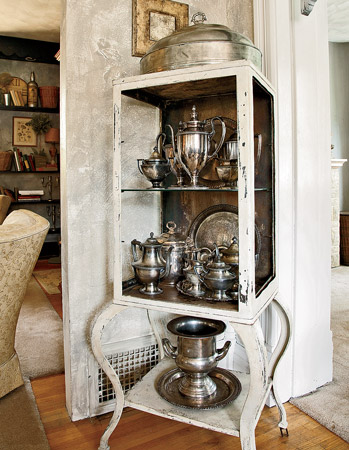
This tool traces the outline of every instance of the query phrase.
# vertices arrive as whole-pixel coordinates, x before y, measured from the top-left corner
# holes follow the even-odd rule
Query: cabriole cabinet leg
[[[290,318],[287,312],[275,298],[271,304],[276,311],[278,315],[280,320],[281,330],[279,340],[273,353],[270,359],[269,366],[269,375],[273,381],[272,392],[277,406],[279,411],[279,418],[280,416],[278,427],[279,425],[282,437],[284,434],[288,437],[288,424],[285,409],[279,397],[274,385],[274,375],[277,368],[278,364],[286,349],[290,340],[291,334],[291,329]]]
[[[114,412],[108,426],[101,438],[98,450],[110,450],[108,443],[109,438],[117,425],[120,419],[124,405],[124,394],[117,374],[105,356],[103,352],[101,340],[104,328],[116,315],[126,308],[125,306],[112,304],[100,313],[93,325],[91,335],[91,340],[92,350],[97,361],[111,382],[116,395],[116,399]]]
[[[240,419],[240,438],[242,450],[256,450],[255,437],[255,428],[258,420],[263,409],[268,388],[268,373],[267,369],[268,365],[267,355],[262,330],[258,319],[253,325],[249,325],[238,323],[232,323],[232,325],[242,341],[246,351],[249,362],[250,370],[250,383],[248,395]]]

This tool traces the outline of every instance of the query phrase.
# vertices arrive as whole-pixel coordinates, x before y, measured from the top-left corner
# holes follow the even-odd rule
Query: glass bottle
[[[31,72],[30,81],[29,81],[27,86],[28,102],[28,107],[37,107],[38,105],[38,85],[35,80],[35,76],[34,72]]]

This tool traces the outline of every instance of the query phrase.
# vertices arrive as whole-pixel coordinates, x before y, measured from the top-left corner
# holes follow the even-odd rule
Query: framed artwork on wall
[[[37,136],[35,132],[31,126],[26,124],[33,118],[29,117],[13,117],[13,123],[12,144],[13,146],[34,147],[37,145]]]
[[[133,39],[132,46],[132,56],[144,56],[148,50],[155,42],[179,29],[188,26],[189,5],[169,0],[133,0],[133,12],[132,35]]]

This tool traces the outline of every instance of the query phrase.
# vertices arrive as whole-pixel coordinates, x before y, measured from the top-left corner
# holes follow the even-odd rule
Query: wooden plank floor
[[[111,450],[237,450],[241,448],[238,438],[230,436],[148,414],[129,408],[124,411],[120,421],[109,441]],[[31,382],[43,424],[47,435],[51,450],[94,450],[98,448],[100,438],[109,422],[111,413],[94,418],[71,422],[65,407],[64,374],[36,379]],[[348,450],[349,445],[344,441],[290,404],[286,403],[289,426],[289,437],[281,437],[277,424],[278,420],[278,413],[276,408],[268,408],[264,409],[256,430],[256,444],[258,450],[289,449],[308,450],[321,450],[325,449]]]

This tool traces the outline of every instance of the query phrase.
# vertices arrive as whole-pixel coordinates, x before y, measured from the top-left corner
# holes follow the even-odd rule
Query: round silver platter
[[[209,374],[217,386],[215,393],[205,398],[198,398],[198,399],[183,395],[179,392],[178,387],[180,379],[186,375],[178,368],[175,368],[161,376],[156,386],[156,388],[161,397],[162,397],[170,403],[181,407],[206,410],[225,406],[237,398],[241,391],[241,384],[237,377],[230,372],[224,369],[218,368],[213,369]]]
[[[187,296],[198,299],[198,300],[202,300],[214,302],[236,302],[237,300],[237,295],[234,293],[226,293],[226,298],[222,299],[217,299],[210,296],[210,291],[204,291],[206,292],[202,295],[197,295],[190,290],[190,283],[186,280],[182,280],[178,282],[177,281],[176,287],[179,292],[184,295]]]

